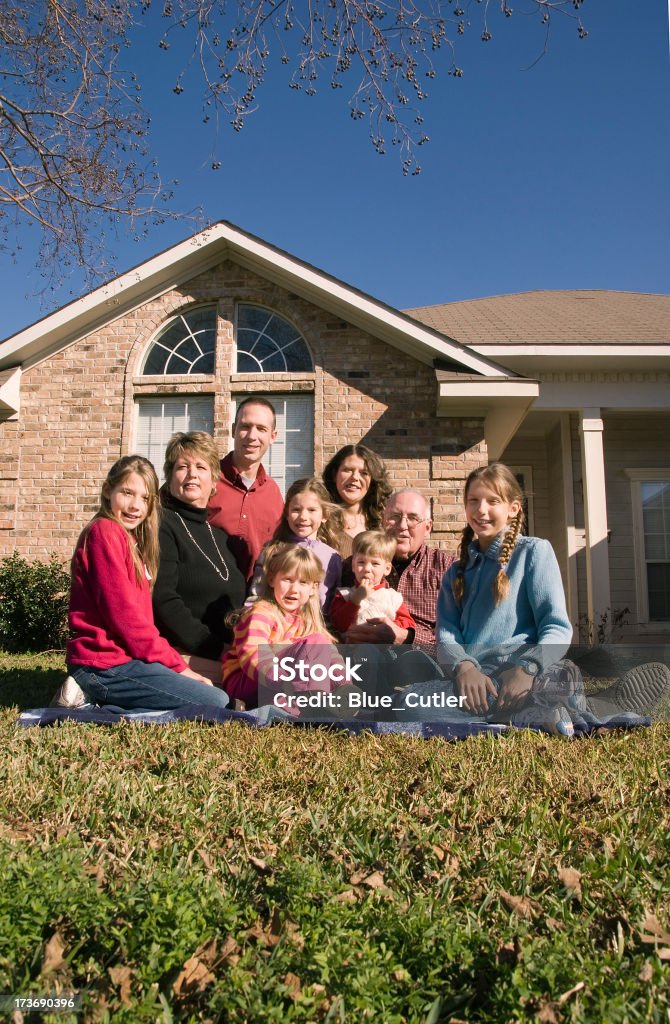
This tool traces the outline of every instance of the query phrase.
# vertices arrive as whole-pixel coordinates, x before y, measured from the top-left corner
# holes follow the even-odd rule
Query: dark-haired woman
[[[384,462],[378,454],[365,446],[349,444],[340,449],[327,464],[322,474],[325,485],[333,501],[339,508],[341,527],[338,539],[338,545],[343,559],[351,555],[353,538],[365,530],[382,528],[382,515],[385,504],[392,490]]]

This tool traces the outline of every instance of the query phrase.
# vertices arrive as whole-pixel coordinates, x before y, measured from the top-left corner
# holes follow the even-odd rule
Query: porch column
[[[611,609],[608,546],[608,537],[604,457],[602,436],[603,426],[600,408],[583,408],[580,412],[580,427],[586,544],[587,598],[588,617],[593,626],[594,642],[597,642],[597,631],[602,616]]]

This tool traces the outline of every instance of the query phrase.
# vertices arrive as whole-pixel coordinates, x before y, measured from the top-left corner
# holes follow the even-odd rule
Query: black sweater
[[[224,625],[224,618],[228,612],[243,605],[246,593],[245,581],[228,546],[228,536],[222,528],[207,525],[207,510],[194,507],[175,498],[163,489],[161,496],[163,505],[159,532],[160,563],[153,595],[154,616],[157,627],[170,643],[185,652],[215,659],[220,657],[224,643],[232,641],[232,630]],[[225,562],[224,567],[212,539],[212,533]],[[195,541],[211,561],[212,565],[196,546]],[[194,539],[188,535],[185,525]]]

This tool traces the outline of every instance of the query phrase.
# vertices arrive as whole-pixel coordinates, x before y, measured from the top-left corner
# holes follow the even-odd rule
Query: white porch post
[[[608,547],[608,537],[604,457],[602,436],[603,426],[600,408],[583,408],[580,413],[580,426],[585,524],[588,616],[596,633],[602,617],[611,607]]]
[[[577,557],[578,549],[575,524],[574,503],[574,477],[572,461],[572,445],[569,413],[562,413],[560,419],[560,435],[563,487],[563,515],[566,533],[566,598],[568,613],[571,621],[574,625],[578,624],[579,613],[577,567]]]

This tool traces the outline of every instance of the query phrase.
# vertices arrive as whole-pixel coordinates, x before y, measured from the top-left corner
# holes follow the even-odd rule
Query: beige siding
[[[501,461],[513,467],[531,466],[533,475],[532,493],[534,522],[533,529],[535,535],[549,540],[554,548],[560,568],[564,586],[567,587],[567,546],[563,499],[562,468],[560,449],[560,430],[556,428],[545,436],[527,437],[522,436],[514,439],[502,455]]]
[[[611,531],[610,552],[610,571],[612,606],[614,611],[628,607],[630,624],[622,633],[622,639],[635,636],[638,617],[635,588],[635,567],[633,547],[633,527],[630,482],[623,470],[637,468],[670,468],[670,414],[650,414],[636,413],[627,415],[607,413],[604,418],[604,439],[608,503],[608,525]]]

